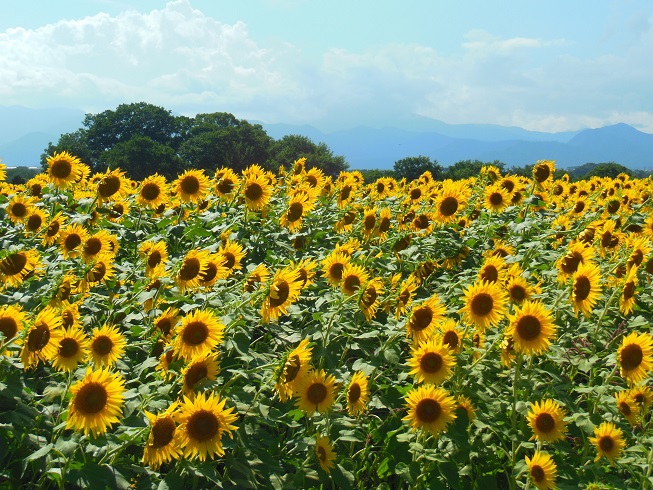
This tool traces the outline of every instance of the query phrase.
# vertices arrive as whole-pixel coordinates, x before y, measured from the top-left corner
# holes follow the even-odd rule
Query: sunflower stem
[[[511,462],[513,469],[516,463],[516,458],[519,447],[515,438],[515,435],[517,427],[517,409],[516,409],[518,394],[518,387],[520,380],[522,359],[523,361],[522,353],[518,352],[516,357],[513,386],[513,395],[511,417],[512,440],[511,445],[512,449],[511,454]],[[515,477],[511,476],[511,480]]]

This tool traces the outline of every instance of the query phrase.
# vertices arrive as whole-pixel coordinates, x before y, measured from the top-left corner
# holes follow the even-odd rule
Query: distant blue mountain
[[[358,127],[326,132],[309,125],[270,124],[260,123],[274,140],[290,134],[302,134],[317,143],[323,142],[337,155],[343,155],[352,169],[391,169],[396,161],[402,158],[423,155],[431,158],[446,166],[461,160],[502,161],[508,166],[521,166],[545,159],[555,160],[561,169],[592,163],[613,161],[633,169],[653,170],[653,135],[641,132],[625,123],[574,132],[550,133],[529,131],[522,128],[483,124],[468,124],[454,125],[417,115],[411,115],[396,120],[393,127]],[[50,142],[57,142],[61,134],[81,129],[84,116],[82,111],[63,109],[30,109],[18,106],[0,107],[0,158],[7,166],[38,166],[40,155]]]

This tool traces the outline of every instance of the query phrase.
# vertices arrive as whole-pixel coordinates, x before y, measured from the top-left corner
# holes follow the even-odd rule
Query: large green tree
[[[477,160],[462,160],[446,168],[444,174],[444,178],[455,180],[459,180],[477,176],[480,174],[482,167],[491,165],[497,168],[503,173],[505,164],[503,162],[496,160],[492,162],[484,162]]]
[[[408,182],[419,178],[424,172],[429,171],[435,180],[441,180],[443,169],[436,160],[431,160],[429,157],[420,155],[416,157],[408,157],[395,161],[394,166],[394,170],[395,178],[399,180],[405,178]]]
[[[309,137],[294,134],[285,136],[273,143],[270,150],[270,157],[268,161],[268,166],[276,171],[279,167],[290,168],[295,160],[302,158],[306,158],[306,169],[314,167],[320,168],[327,175],[335,177],[341,172],[345,171],[350,167],[343,156],[335,156],[325,143],[316,144]]]

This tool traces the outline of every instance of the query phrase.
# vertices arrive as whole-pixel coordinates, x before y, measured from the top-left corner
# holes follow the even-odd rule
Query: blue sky
[[[68,107],[94,112],[115,108],[120,103],[146,101],[186,115],[225,110],[245,119],[311,125],[328,130],[360,125],[390,126],[415,114],[453,123],[488,123],[554,132],[625,122],[653,134],[653,4],[650,0],[502,1],[368,1],[249,0],[29,1],[3,0],[3,14],[0,18],[0,104],[34,107]]]

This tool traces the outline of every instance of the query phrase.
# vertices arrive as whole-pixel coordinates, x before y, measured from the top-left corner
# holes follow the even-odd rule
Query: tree
[[[453,180],[459,180],[477,176],[480,174],[482,167],[487,166],[493,166],[497,168],[503,173],[505,164],[497,160],[490,162],[484,162],[477,160],[462,160],[447,168],[444,173],[444,177]]]
[[[47,168],[47,157],[52,156],[55,152],[59,153],[65,151],[79,158],[85,164],[92,166],[94,162],[91,149],[89,148],[85,129],[80,129],[72,133],[66,133],[61,135],[56,145],[50,142],[40,158],[40,164],[45,171]]]
[[[327,175],[335,177],[342,171],[345,171],[350,167],[343,156],[334,156],[332,152],[324,142],[316,144],[308,137],[301,135],[287,135],[273,143],[270,149],[270,157],[268,161],[268,167],[275,170],[281,167],[290,168],[295,160],[302,158],[306,158],[306,170],[315,167],[320,169]]]
[[[606,163],[602,163],[596,164],[587,172],[583,175],[578,177],[584,179],[589,179],[593,177],[609,177],[614,178],[623,173],[631,177],[633,174],[630,169],[622,165],[618,164],[614,162],[608,162]]]
[[[434,179],[439,180],[442,178],[443,169],[436,160],[431,161],[430,157],[424,156],[420,156],[416,157],[409,157],[398,160],[394,164],[394,170],[395,178],[399,180],[405,177],[408,182],[419,178],[424,172],[429,171]]]

